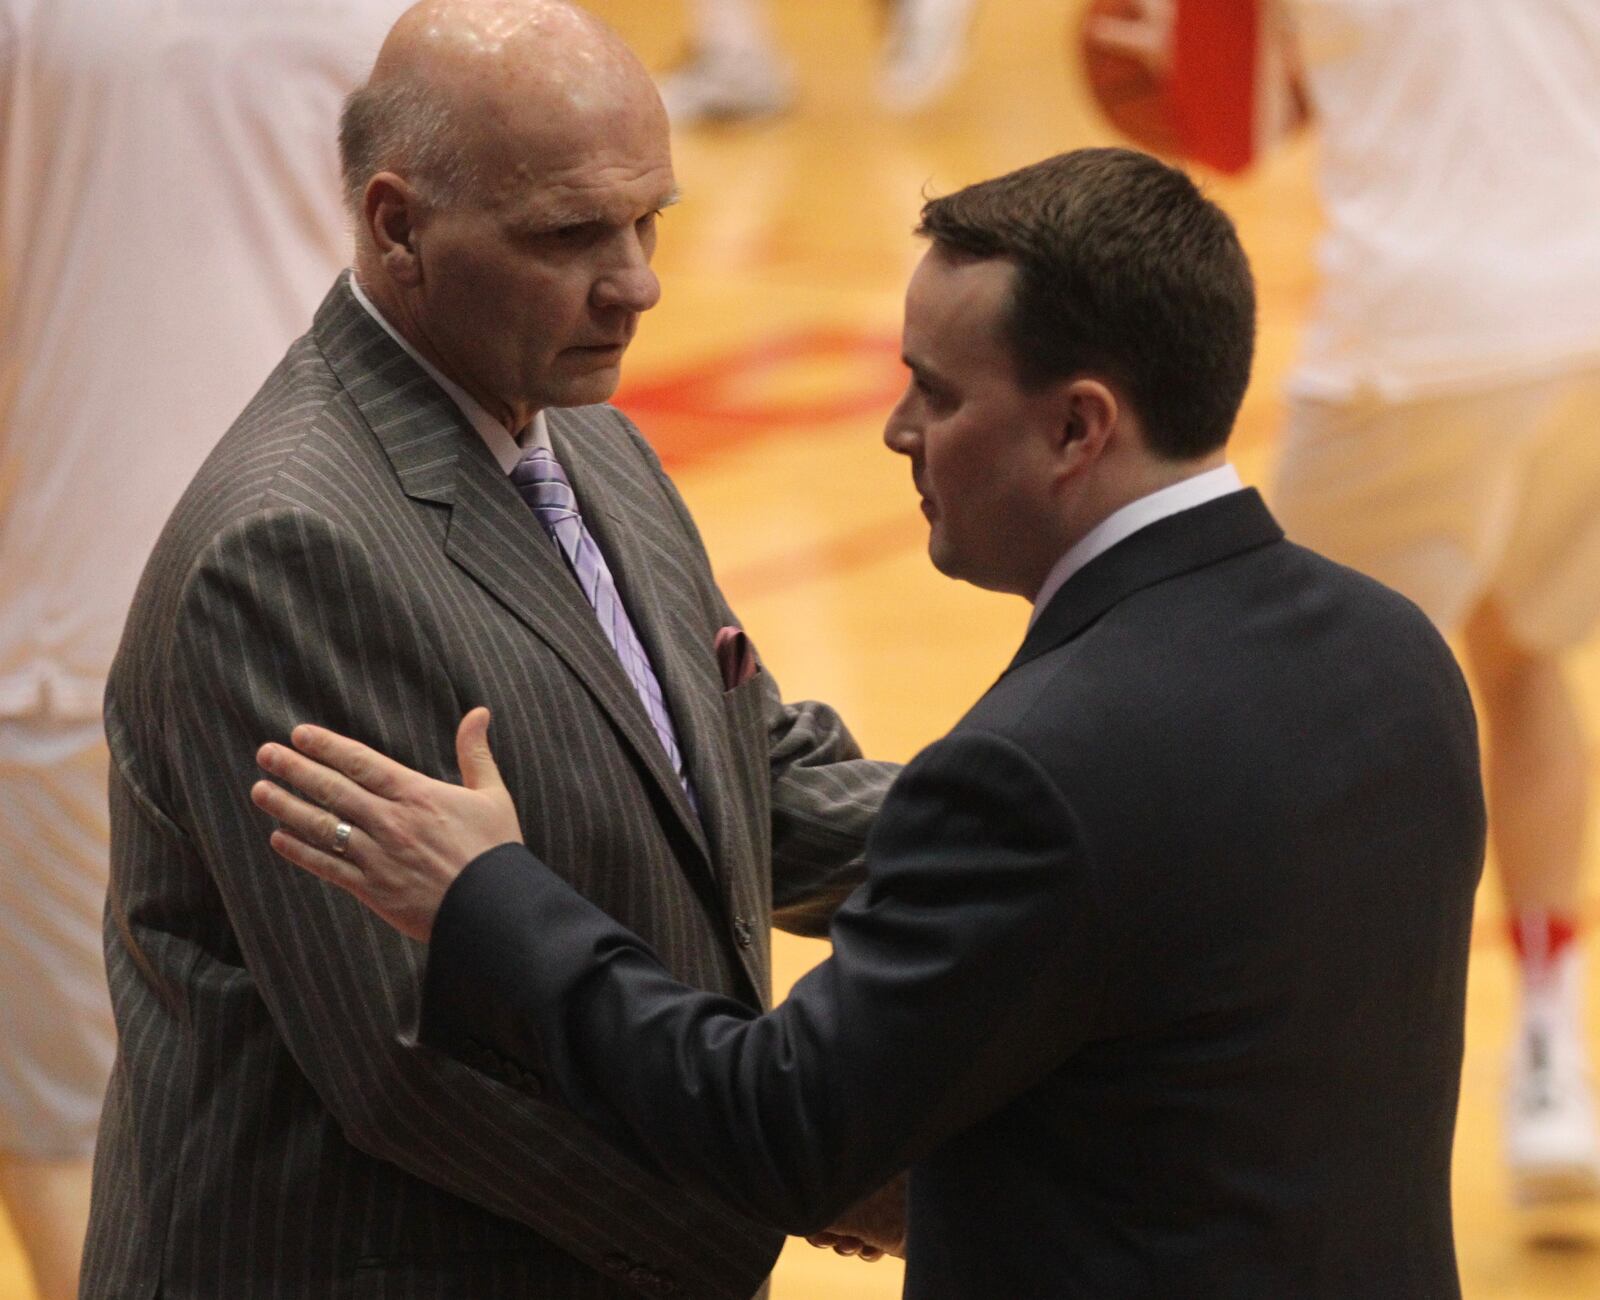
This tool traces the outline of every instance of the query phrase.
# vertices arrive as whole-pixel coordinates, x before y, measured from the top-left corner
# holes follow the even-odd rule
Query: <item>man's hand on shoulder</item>
[[[320,727],[300,725],[292,733],[294,748],[268,743],[257,752],[262,770],[309,796],[309,802],[270,780],[252,787],[252,801],[279,821],[270,841],[273,850],[293,864],[348,891],[395,929],[426,943],[447,890],[468,862],[495,846],[523,840],[517,815],[488,745],[489,710],[480,707],[468,713],[457,730],[457,753],[463,786],[428,778],[360,743]]]

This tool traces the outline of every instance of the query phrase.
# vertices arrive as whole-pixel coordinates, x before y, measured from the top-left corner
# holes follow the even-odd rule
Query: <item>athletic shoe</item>
[[[1535,986],[1524,988],[1522,1018],[1513,1057],[1506,1134],[1508,1160],[1516,1202],[1527,1205],[1600,1196],[1600,1128],[1580,1017],[1581,962],[1574,950],[1557,959],[1557,968]]]

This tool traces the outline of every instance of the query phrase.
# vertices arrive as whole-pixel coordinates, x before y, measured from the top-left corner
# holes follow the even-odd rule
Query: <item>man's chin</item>
[[[982,590],[1010,594],[1023,594],[1014,574],[1004,571],[998,566],[974,565],[972,555],[964,556],[954,553],[951,548],[941,545],[936,535],[930,537],[928,552],[930,560],[936,570],[945,577],[970,584]]]
[[[610,365],[584,374],[571,377],[554,393],[547,405],[559,407],[571,407],[601,404],[610,400],[618,389],[621,377],[619,365]]]
[[[950,553],[949,549],[941,545],[936,532],[930,534],[928,546],[928,556],[934,568],[944,576],[958,580],[963,576],[959,570],[957,557]]]

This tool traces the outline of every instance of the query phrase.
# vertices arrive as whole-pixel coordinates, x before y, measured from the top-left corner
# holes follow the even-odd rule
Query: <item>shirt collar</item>
[[[551,449],[544,410],[537,411],[528,427],[516,438],[472,396],[442,373],[413,347],[390,323],[368,297],[353,271],[348,276],[349,287],[357,301],[389,335],[439,386],[455,403],[469,423],[486,444],[504,472],[508,474],[527,454],[536,449]]]
[[[1148,494],[1120,508],[1092,529],[1066,552],[1048,574],[1036,597],[1030,627],[1060,588],[1076,573],[1094,559],[1128,537],[1163,518],[1182,512],[1242,489],[1244,485],[1232,464],[1224,464]]]

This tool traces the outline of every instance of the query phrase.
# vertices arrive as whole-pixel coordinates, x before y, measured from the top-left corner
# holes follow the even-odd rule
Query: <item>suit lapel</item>
[[[1076,637],[1121,601],[1145,588],[1283,538],[1283,532],[1254,488],[1235,492],[1149,524],[1091,561],[1065,583],[1035,622],[1006,672],[1013,670]]]
[[[407,496],[450,509],[444,552],[563,660],[630,746],[708,863],[710,858],[703,833],[640,700],[561,554],[454,403],[355,300],[342,277],[319,311],[313,331],[329,363],[345,385],[389,459]],[[590,506],[579,491],[587,523]]]

